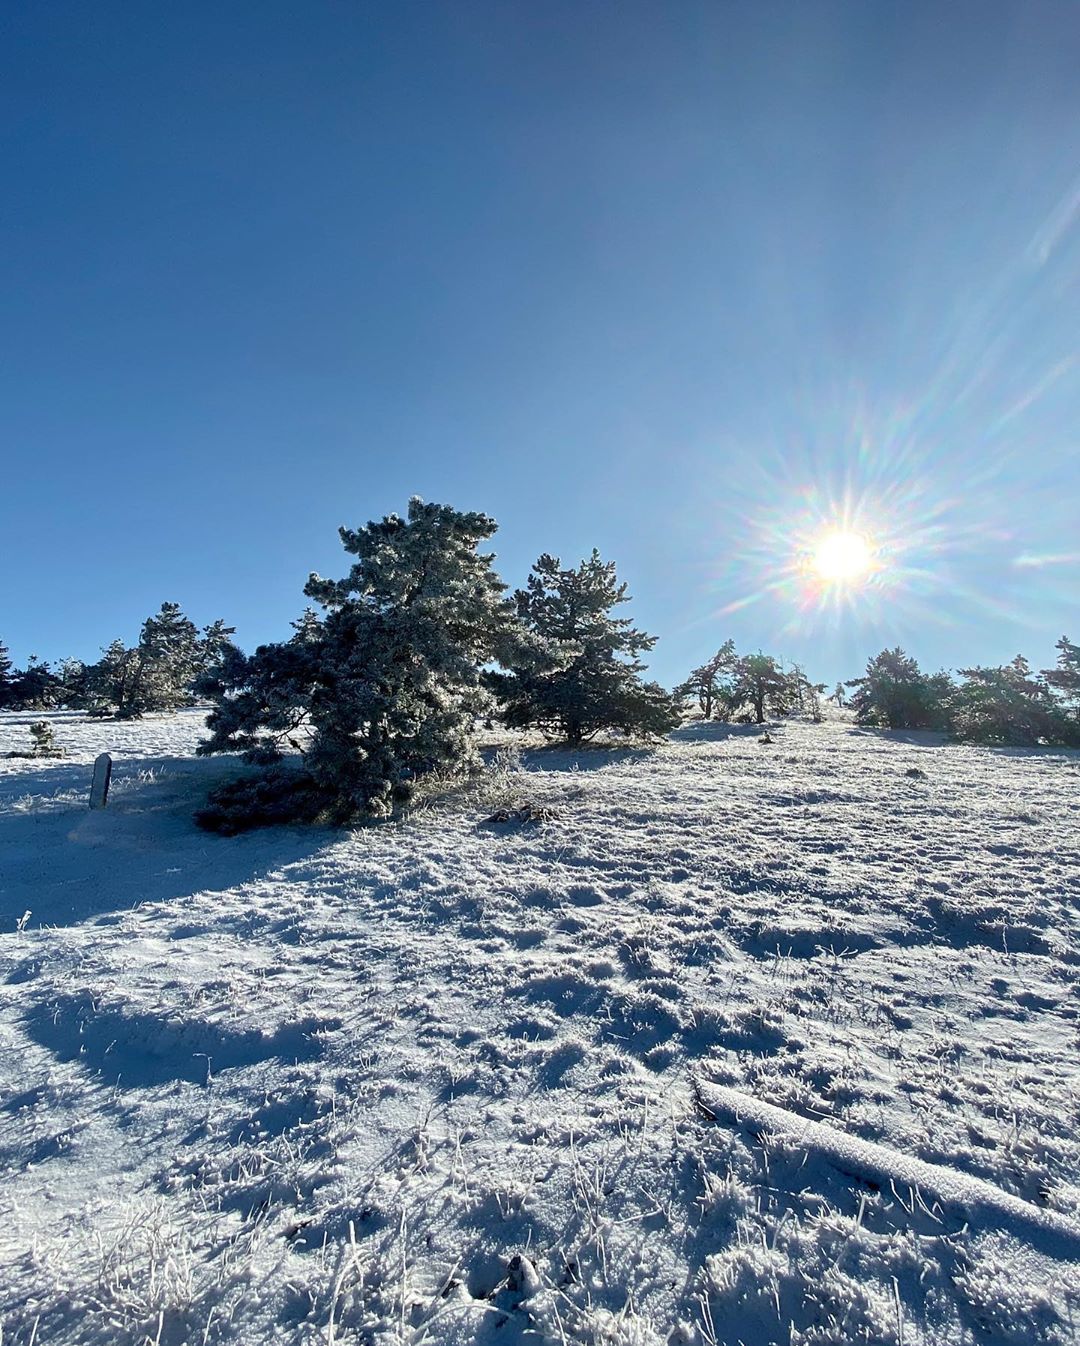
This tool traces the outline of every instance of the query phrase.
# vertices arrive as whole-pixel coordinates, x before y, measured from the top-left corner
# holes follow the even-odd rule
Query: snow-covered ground
[[[656,752],[527,752],[520,770],[501,760],[475,789],[434,801],[400,822],[350,831],[278,830],[225,839],[198,832],[190,813],[233,762],[194,760],[198,714],[121,724],[53,716],[63,760],[0,759],[0,1321],[3,1343],[701,1343],[1062,1343],[1080,1340],[1080,757],[1060,751],[991,751],[860,731],[844,720],[774,726],[771,747],[753,731],[689,725]],[[88,812],[89,763],[106,747],[117,759],[106,811]],[[484,825],[498,806],[528,802],[551,811],[540,823]],[[0,753],[29,746],[28,716],[0,716]]]

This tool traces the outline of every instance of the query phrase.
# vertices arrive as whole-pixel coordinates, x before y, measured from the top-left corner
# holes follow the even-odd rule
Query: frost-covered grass
[[[741,1343],[1066,1343],[1080,1339],[1080,1127],[1079,1106],[1080,757],[1060,751],[993,751],[859,731],[844,720],[773,726],[771,747],[752,732],[690,724],[657,751],[503,752],[474,787],[429,798],[404,821],[346,832],[287,830],[224,839],[195,830],[191,810],[232,763],[194,759],[198,714],[123,724],[52,716],[62,760],[0,759],[0,1323],[6,1343],[362,1342]],[[89,763],[105,748],[117,759],[109,809],[88,813]],[[0,717],[0,753],[25,747],[24,717]],[[489,821],[529,805],[540,822]]]

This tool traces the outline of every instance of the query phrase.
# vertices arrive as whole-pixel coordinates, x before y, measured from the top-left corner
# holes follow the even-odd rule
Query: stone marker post
[[[89,800],[89,807],[93,809],[102,808],[106,806],[111,777],[112,761],[110,754],[102,753],[95,760]]]

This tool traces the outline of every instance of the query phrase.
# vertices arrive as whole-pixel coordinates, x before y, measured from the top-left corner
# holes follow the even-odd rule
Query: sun
[[[813,545],[809,559],[809,569],[818,580],[830,585],[853,587],[866,580],[874,567],[874,549],[867,537],[858,532],[841,529],[833,529],[821,535]]]

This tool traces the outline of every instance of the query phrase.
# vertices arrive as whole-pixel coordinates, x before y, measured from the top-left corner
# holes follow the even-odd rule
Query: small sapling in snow
[[[43,721],[32,723],[29,728],[32,740],[32,755],[36,757],[55,757],[63,755],[55,742],[55,735],[52,725],[47,721]]]

